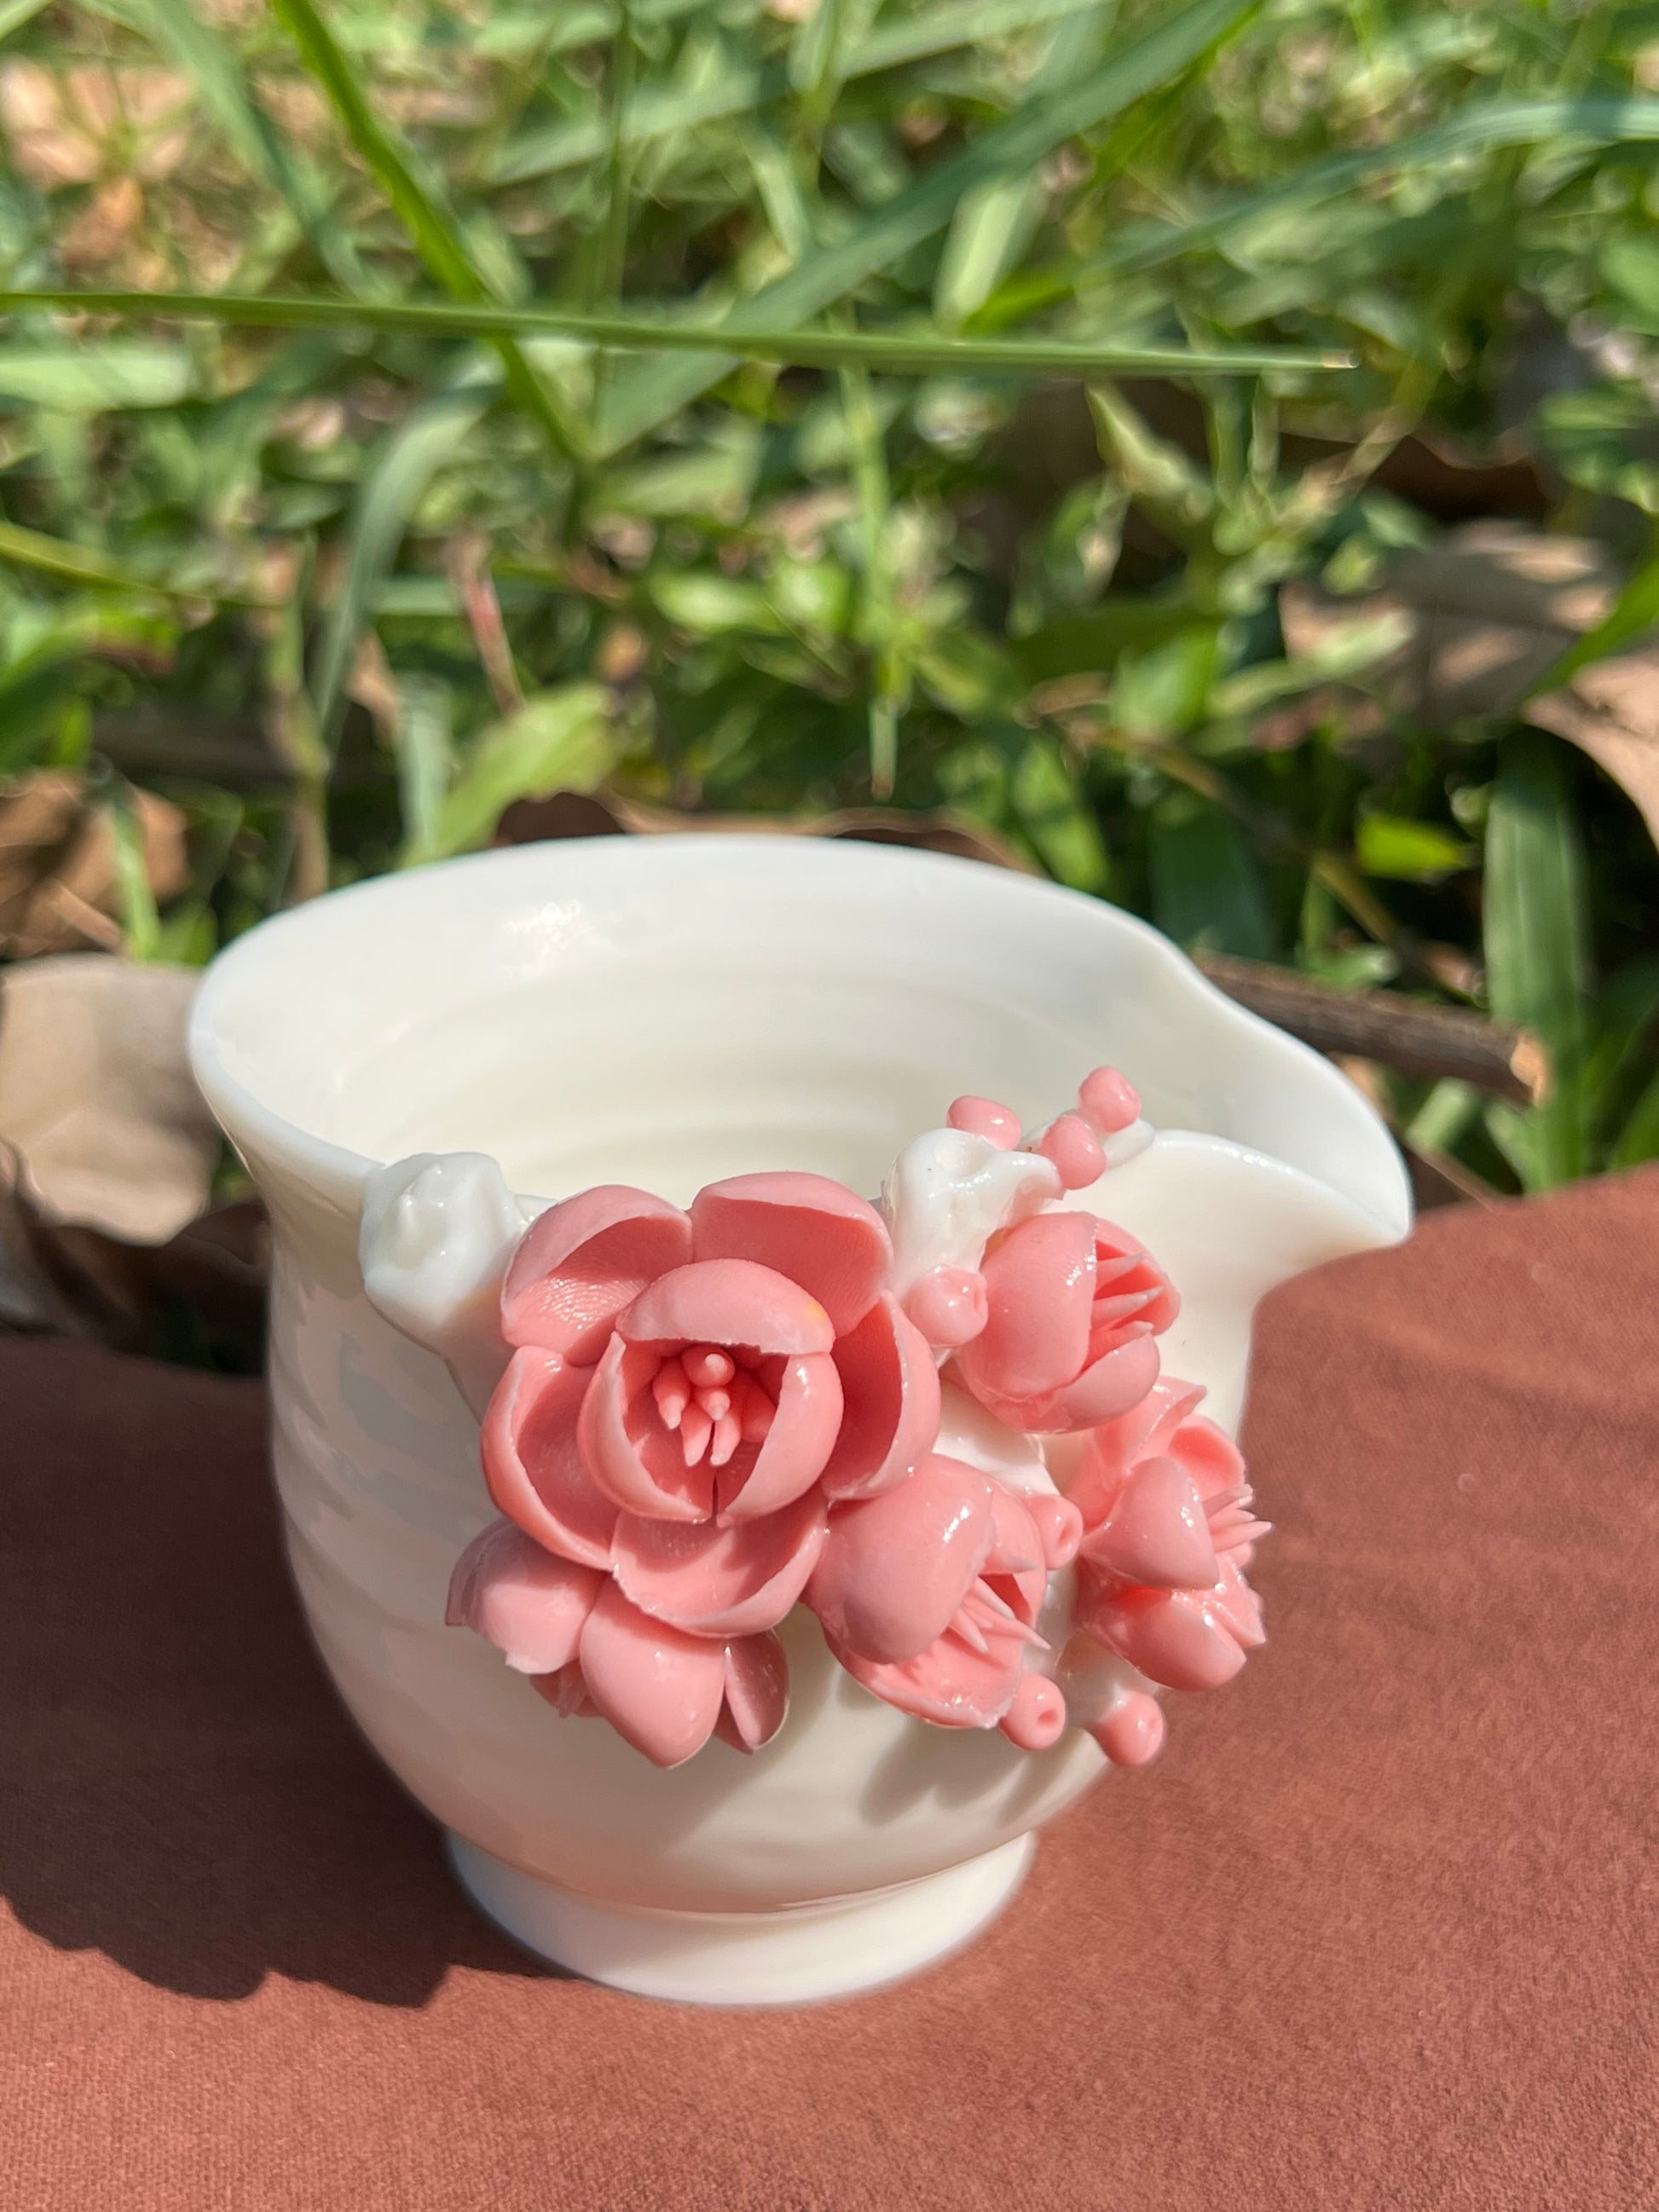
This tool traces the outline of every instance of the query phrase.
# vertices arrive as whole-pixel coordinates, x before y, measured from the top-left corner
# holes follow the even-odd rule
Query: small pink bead
[[[1064,1731],[1066,1717],[1065,1699],[1054,1682],[1038,1674],[1026,1674],[1021,1681],[1010,1710],[999,1724],[1001,1732],[1020,1749],[1035,1752],[1049,1748]]]
[[[1089,1731],[1113,1762],[1127,1768],[1140,1767],[1152,1760],[1162,1747],[1165,1733],[1165,1718],[1157,1700],[1143,1691],[1128,1692],[1103,1720]]]
[[[1086,1188],[1099,1179],[1105,1169],[1104,1155],[1098,1139],[1085,1121],[1076,1113],[1066,1113],[1058,1117],[1036,1142],[1035,1149],[1052,1163],[1059,1173],[1063,1187],[1070,1191]]]
[[[1103,1134],[1115,1133],[1129,1127],[1139,1117],[1141,1109],[1138,1093],[1121,1073],[1111,1067],[1100,1067],[1086,1077],[1079,1091],[1079,1107],[1082,1116],[1093,1130]]]
[[[943,1267],[918,1279],[902,1300],[905,1314],[932,1346],[957,1348],[982,1332],[988,1316],[988,1291],[983,1276],[976,1272]]]
[[[952,1102],[946,1116],[948,1127],[984,1137],[1001,1150],[1018,1149],[1021,1127],[1018,1117],[997,1102],[966,1094]]]
[[[1067,1565],[1075,1559],[1081,1543],[1084,1528],[1082,1514],[1072,1501],[1057,1494],[1028,1495],[1024,1501],[1038,1530],[1042,1545],[1045,1566],[1052,1571]]]

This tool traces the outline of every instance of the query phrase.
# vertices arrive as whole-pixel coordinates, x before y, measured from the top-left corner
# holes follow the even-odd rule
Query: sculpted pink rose
[[[483,1423],[483,1459],[489,1495],[523,1543],[499,1525],[481,1536],[457,1566],[448,1616],[489,1636],[523,1672],[558,1679],[550,1694],[563,1710],[589,1705],[659,1764],[690,1757],[717,1729],[750,1749],[775,1733],[786,1709],[781,1651],[769,1634],[799,1598],[822,1549],[836,1502],[876,1496],[913,1472],[937,1435],[940,1389],[932,1353],[884,1286],[892,1258],[887,1228],[872,1206],[825,1177],[781,1172],[740,1177],[705,1188],[687,1212],[627,1186],[600,1186],[548,1210],[524,1236],[502,1285],[502,1331],[514,1352]],[[520,1624],[545,1615],[544,1633],[530,1637]]]
[[[1133,1238],[1090,1213],[1067,1210],[1037,1214],[1012,1226],[992,1243],[981,1264],[988,1310],[985,1327],[957,1354],[959,1371],[969,1389],[997,1417],[1015,1430],[1048,1433],[1081,1431],[1123,1413],[1145,1396],[1157,1378],[1160,1359],[1152,1337],[1168,1328],[1178,1313],[1178,1299],[1162,1270]]]
[[[1085,1524],[1078,1562],[1077,1629],[1122,1657],[1154,1683],[1188,1692],[1217,1687],[1243,1668],[1249,1650],[1264,1642],[1260,1602],[1243,1574],[1268,1525],[1255,1517],[1243,1459],[1224,1431],[1194,1413],[1202,1390],[1166,1377],[1133,1411],[1096,1430],[1068,1495]]]
[[[1193,1413],[1200,1393],[1160,1377],[1156,1338],[1176,1318],[1176,1292],[1154,1259],[1125,1231],[1062,1202],[1150,1139],[1134,1092],[1113,1070],[1097,1070],[1080,1088],[1078,1107],[1026,1139],[1010,1109],[967,1096],[901,1158],[878,1209],[826,1177],[792,1171],[745,1176],[708,1186],[686,1211],[631,1186],[602,1185],[547,1209],[521,1237],[501,1279],[501,1330],[510,1355],[482,1421],[483,1476],[499,1514],[457,1563],[447,1617],[485,1636],[560,1714],[599,1716],[657,1765],[675,1766],[715,1737],[745,1753],[767,1744],[787,1718],[789,1670],[776,1629],[799,1603],[816,1613],[832,1657],[872,1695],[921,1722],[1000,1731],[1024,1751],[1047,1750],[1068,1726],[1065,1674],[1084,1724],[1118,1764],[1144,1764],[1164,1735],[1154,1686],[1199,1690],[1225,1681],[1261,1637],[1259,1607],[1242,1573],[1260,1534],[1239,1455],[1220,1431]],[[942,1373],[977,1401],[975,1449],[1008,1479],[941,1449]],[[1062,1496],[1028,1439],[1070,1434],[1073,1480]],[[1089,1653],[1094,1686],[1080,1686],[1066,1645]]]

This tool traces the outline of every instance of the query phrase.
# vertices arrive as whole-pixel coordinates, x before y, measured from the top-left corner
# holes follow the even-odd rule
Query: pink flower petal
[[[1248,1649],[1257,1648],[1267,1642],[1261,1598],[1245,1579],[1233,1559],[1224,1559],[1217,1584],[1207,1595],[1208,1607],[1241,1645]]]
[[[1243,1457],[1231,1439],[1214,1423],[1201,1416],[1183,1420],[1168,1448],[1192,1478],[1206,1499],[1234,1491],[1245,1483],[1246,1471]]]
[[[563,1717],[599,1717],[599,1711],[587,1694],[579,1658],[555,1672],[531,1677],[531,1686]]]
[[[1095,1280],[1093,1217],[1081,1212],[1064,1211],[1033,1216],[1008,1231],[987,1255],[981,1269],[987,1285],[988,1310],[985,1327],[957,1355],[968,1388],[985,1400],[1030,1400],[1075,1378],[1086,1363]]]
[[[586,1692],[599,1712],[632,1746],[660,1767],[672,1767],[690,1758],[708,1740],[720,1717],[724,1697],[726,1656],[721,1643],[692,1636],[645,1614],[630,1603],[613,1582],[606,1583],[582,1632],[580,1656]]]
[[[834,1326],[822,1304],[796,1282],[774,1269],[751,1261],[727,1258],[698,1261],[672,1269],[651,1284],[617,1319],[617,1331],[627,1342],[665,1349],[688,1344],[749,1347],[767,1355],[829,1352],[834,1340]]]
[[[1220,1571],[1202,1499],[1191,1477],[1170,1457],[1155,1457],[1143,1461],[1127,1480],[1104,1528],[1089,1537],[1086,1550],[1090,1560],[1129,1583],[1170,1589],[1207,1589],[1215,1586]]]
[[[735,1748],[751,1753],[769,1741],[784,1724],[788,1705],[788,1677],[785,1652],[776,1636],[767,1634],[744,1637],[727,1644],[725,1654],[725,1705],[716,1732]]]
[[[927,1340],[884,1292],[854,1329],[839,1338],[833,1353],[846,1401],[840,1429],[823,1475],[826,1493],[834,1499],[866,1498],[889,1488],[913,1473],[938,1440],[941,1393],[937,1367]]]
[[[617,1505],[639,1514],[684,1522],[705,1521],[714,1510],[714,1471],[707,1458],[693,1468],[685,1465],[679,1432],[664,1428],[652,1389],[660,1363],[656,1352],[629,1345],[617,1334],[592,1376],[581,1407],[577,1435],[582,1460],[595,1485]]]
[[[977,1577],[994,1534],[994,1486],[985,1475],[954,1460],[934,1455],[913,1475],[878,1497],[838,1506],[831,1515],[828,1540],[804,1595],[836,1646],[856,1652],[871,1663],[899,1663],[915,1658],[944,1633]]]
[[[861,1686],[897,1709],[939,1726],[994,1728],[1012,1708],[1024,1676],[1028,1646],[1024,1640],[988,1630],[981,1638],[985,1648],[980,1651],[952,1632],[940,1637],[903,1664],[878,1663],[830,1639],[835,1656]]]
[[[1082,1511],[1086,1527],[1097,1528],[1104,1519],[1133,1466],[1141,1458],[1171,1453],[1176,1433],[1204,1395],[1201,1388],[1161,1375],[1146,1394],[1119,1415],[1096,1426],[1088,1442],[1085,1456],[1066,1493]]]
[[[616,1577],[625,1595],[642,1610],[688,1632],[718,1638],[746,1636],[769,1629],[783,1620],[795,1604],[821,1553],[827,1532],[826,1507],[815,1492],[761,1520],[724,1525],[711,1521],[695,1524],[622,1514],[617,1520],[613,1554]]]
[[[502,1288],[502,1328],[509,1344],[534,1345],[565,1354],[578,1364],[588,1364],[599,1357],[616,1316],[658,1276],[690,1261],[692,1247],[691,1224],[684,1212],[650,1194],[628,1186],[604,1184],[547,1209],[526,1231],[509,1265]]]
[[[690,1212],[697,1260],[734,1259],[758,1262],[801,1285],[827,1310],[838,1335],[854,1327],[873,1304],[893,1260],[889,1231],[870,1203],[828,1177],[800,1172],[770,1172],[738,1176],[708,1186],[694,1200]]]
[[[793,1502],[816,1484],[836,1443],[843,1411],[842,1387],[835,1360],[825,1352],[787,1358],[775,1381],[776,1405],[770,1425],[757,1449],[741,1444],[716,1477],[720,1519],[733,1522],[752,1521]]]
[[[482,1533],[463,1553],[452,1576],[446,1615],[447,1625],[468,1626],[497,1646],[511,1668],[534,1675],[564,1668],[576,1654],[580,1632],[606,1580],[598,1571],[553,1556],[509,1522],[498,1522]]]
[[[1073,1382],[1031,1398],[1007,1399],[982,1386],[975,1392],[987,1409],[1007,1425],[1025,1433],[1070,1433],[1091,1428],[1129,1409],[1146,1394],[1157,1378],[1160,1355],[1150,1335],[1134,1338],[1095,1362]]]
[[[1069,1565],[1077,1557],[1084,1533],[1083,1516],[1075,1504],[1067,1497],[1043,1492],[1030,1495],[1024,1501],[1039,1533],[1046,1567],[1052,1571]]]
[[[1194,1692],[1218,1687],[1233,1677],[1245,1664],[1245,1652],[1218,1616],[1209,1593],[1117,1587],[1080,1613],[1080,1625],[1117,1652],[1149,1679],[1170,1688]]]
[[[608,1563],[616,1507],[589,1475],[578,1445],[579,1419],[593,1370],[572,1366],[558,1354],[526,1346],[515,1352],[486,1410],[481,1437],[483,1467],[490,1497],[497,1507],[538,1543],[585,1565],[605,1567]]]
[[[1138,1315],[1157,1334],[1168,1329],[1180,1313],[1180,1299],[1168,1276],[1146,1249],[1127,1231],[1097,1217],[1094,1222],[1097,1297],[1133,1296],[1139,1300]]]

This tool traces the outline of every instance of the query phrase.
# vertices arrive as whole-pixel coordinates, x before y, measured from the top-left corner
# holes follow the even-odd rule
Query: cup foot
[[[1001,1911],[1021,1884],[1035,1848],[1035,1837],[1022,1837],[968,1863],[893,1888],[841,1900],[754,1913],[703,1913],[623,1905],[592,1900],[520,1871],[452,1832],[447,1835],[447,1856],[463,1887],[484,1915],[526,1948],[554,1963],[614,1988],[657,1998],[709,2005],[750,2006],[800,2003],[845,1995],[905,1977],[959,1948]]]

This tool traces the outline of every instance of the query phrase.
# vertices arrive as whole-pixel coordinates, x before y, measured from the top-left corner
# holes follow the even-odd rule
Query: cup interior
[[[974,863],[896,848],[758,836],[578,840],[488,854],[362,885],[266,924],[216,963],[199,1000],[192,1042],[199,1078],[234,1136],[255,1121],[264,1145],[321,1146],[376,1164],[426,1150],[489,1152],[520,1192],[550,1197],[604,1180],[637,1182],[683,1203],[708,1179],[774,1166],[815,1170],[872,1194],[898,1148],[965,1091],[996,1097],[1035,1123],[1070,1103],[1081,1076],[1104,1061],[1130,1074],[1153,1121],[1228,1136],[1345,1188],[1353,1151],[1320,1126],[1331,1109],[1374,1142],[1354,1095],[1325,1064],[1224,1000],[1156,932],[1099,902]]]

